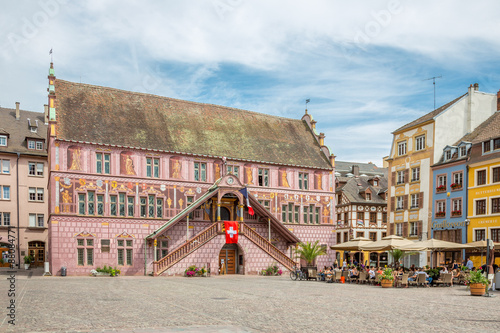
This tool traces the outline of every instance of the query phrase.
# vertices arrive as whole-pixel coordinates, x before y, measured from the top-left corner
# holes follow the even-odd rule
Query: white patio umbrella
[[[415,244],[414,242],[399,236],[394,235],[390,235],[385,237],[378,241],[368,244],[360,246],[360,249],[364,251],[388,251],[401,248],[402,246]]]
[[[473,248],[467,244],[463,244],[452,242],[445,241],[432,238],[424,241],[413,242],[413,244],[406,245],[399,248],[400,250],[409,251],[432,251],[453,250],[458,250],[462,249]]]
[[[329,247],[334,250],[345,251],[361,251],[360,247],[363,245],[366,245],[374,242],[369,239],[364,237],[358,237],[346,242],[342,243]]]

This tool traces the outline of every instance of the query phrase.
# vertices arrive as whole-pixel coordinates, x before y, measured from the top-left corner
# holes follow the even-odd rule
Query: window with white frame
[[[402,142],[398,142],[398,156],[406,155],[407,151],[407,142],[405,141],[400,141]]]
[[[397,236],[403,236],[403,224],[401,223],[396,223],[395,226],[396,231],[395,232]]]
[[[418,234],[418,222],[409,222],[409,235],[412,236],[417,236]]]
[[[29,174],[31,176],[43,176],[44,163],[42,162],[28,162]]]
[[[233,165],[228,165],[227,168],[227,173],[231,173],[232,174],[238,178],[239,178],[239,166]]]
[[[8,159],[0,159],[0,174],[10,174],[10,160]]]
[[[1,225],[6,226],[10,226],[11,217],[10,212],[0,212],[0,227]]]
[[[308,188],[308,175],[309,174],[300,172],[298,173],[298,177],[299,183],[298,181],[299,187],[299,189],[307,190]]]
[[[467,146],[463,145],[465,146],[461,146],[460,149],[460,157],[463,157],[467,155]]]
[[[148,177],[159,178],[159,172],[160,162],[159,158],[147,157],[146,158],[146,176]]]
[[[422,150],[425,149],[425,135],[421,135],[415,138],[415,145],[416,151]]]
[[[30,213],[29,216],[29,227],[38,227],[43,228],[44,226],[44,215],[42,214],[38,214]]]
[[[0,146],[7,146],[7,136],[3,135],[0,135]]]
[[[452,199],[452,207],[451,216],[461,216],[462,214],[462,199],[460,198],[454,198],[456,199]]]
[[[486,213],[486,199],[475,200],[475,214],[478,215],[485,215]]]
[[[476,173],[476,185],[485,185],[486,183],[486,170],[478,170]]]
[[[0,185],[0,199],[3,200],[10,200],[11,196],[10,191],[10,186],[4,185]]]
[[[118,265],[122,266],[126,265],[128,266],[132,266],[133,264],[133,242],[132,240],[128,240],[118,239],[117,242],[117,248]]]
[[[500,213],[500,198],[492,198],[491,201],[491,213],[494,214]]]
[[[39,141],[36,141],[36,150],[43,150],[44,146],[43,142]]]
[[[436,215],[437,217],[441,217],[445,216],[446,212],[446,201],[444,200],[438,200],[440,201],[436,201]]]
[[[43,188],[29,187],[29,201],[34,201],[43,202],[44,200],[44,190]]]
[[[258,185],[268,187],[269,185],[269,169],[258,168]]]
[[[457,173],[453,173],[453,182],[451,185],[452,189],[462,188],[463,184],[463,172],[455,172]]]
[[[35,141],[33,140],[28,140],[28,149],[30,149],[34,150],[35,148]]]
[[[397,199],[396,208],[397,210],[401,210],[404,209],[404,196],[400,196],[396,197]]]
[[[486,234],[485,229],[476,229],[474,233],[475,235],[475,241],[487,240],[486,239]]]
[[[413,168],[412,169],[412,181],[411,179],[412,183],[414,181],[419,181],[420,179],[420,167],[415,167]]]
[[[401,184],[405,183],[405,172],[403,169],[402,171],[398,171],[397,174],[397,184]]]
[[[97,152],[96,155],[96,173],[103,174],[110,174],[110,166],[111,156],[109,153],[105,153]]]
[[[500,167],[496,167],[492,168],[492,182],[495,183],[500,182]]]
[[[411,194],[411,208],[419,208],[419,195],[418,193],[416,194]]]
[[[446,150],[445,153],[445,161],[447,161],[451,159],[452,155],[452,154],[451,150]]]
[[[157,241],[157,260],[158,260],[168,255],[168,240],[164,239],[160,239],[158,240]]]

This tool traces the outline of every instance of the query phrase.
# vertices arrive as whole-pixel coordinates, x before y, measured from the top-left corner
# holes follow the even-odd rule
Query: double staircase
[[[225,233],[223,222],[220,221],[213,224],[205,230],[192,238],[187,242],[176,249],[164,257],[157,261],[153,262],[153,275],[158,276],[173,266],[211,240],[218,235]],[[244,223],[239,223],[239,235],[247,237],[251,241],[257,246],[278,262],[291,271],[296,264],[296,263],[267,240],[251,228]]]

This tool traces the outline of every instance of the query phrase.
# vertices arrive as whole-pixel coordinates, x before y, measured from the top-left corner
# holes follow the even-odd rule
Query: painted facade
[[[18,102],[15,109],[0,108],[0,248],[6,248],[9,239],[14,239],[15,251],[13,262],[18,268],[24,265],[23,257],[30,255],[34,258],[33,266],[42,266],[47,259],[47,240],[48,202],[47,187],[48,171],[45,117],[44,113],[20,110]]]
[[[458,141],[467,133],[472,131],[496,111],[496,95],[477,91],[479,87],[475,84],[469,87],[468,93],[429,113],[409,123],[393,132],[393,141],[390,154],[387,160],[389,164],[389,196],[388,207],[390,211],[389,222],[389,233],[416,239],[428,239],[432,229],[433,181],[431,167],[441,156],[443,148]],[[429,261],[423,252],[417,257],[410,258],[411,264],[423,266]]]
[[[189,265],[210,266],[213,275],[219,272],[223,251],[235,251],[235,273],[254,274],[274,263],[287,270],[289,262],[281,255],[294,259],[293,250],[297,241],[317,241],[328,248],[335,243],[333,157],[324,144],[324,135],[316,133],[315,122],[307,112],[301,120],[292,120],[217,106],[189,102],[57,80],[52,67],[49,73],[49,101],[50,113],[49,160],[51,175],[49,182],[50,200],[49,238],[51,273],[58,274],[64,265],[70,275],[86,275],[91,269],[105,265],[117,266],[126,275],[147,274],[181,275]],[[288,126],[308,134],[301,140],[293,140],[294,149],[305,149],[299,158],[272,149],[269,144],[252,144],[252,140],[286,140],[288,135],[279,134]],[[256,138],[245,137],[246,129],[241,129],[241,139],[228,137],[238,131],[217,123],[214,119],[228,122],[231,117],[219,115],[225,112],[232,112],[235,125],[242,116],[245,127],[252,126],[251,117],[269,128],[265,131],[250,131]],[[237,246],[226,247],[221,227],[224,220],[240,221],[240,240]],[[158,133],[149,140],[148,126],[162,122],[156,110],[162,109],[173,123],[179,113],[166,113],[184,107],[183,117],[178,119],[183,125],[149,129]],[[99,107],[103,113],[96,120],[102,128],[90,133],[79,127],[76,111],[87,117]],[[184,117],[194,109],[197,117],[205,111],[214,123],[206,127],[190,128]],[[122,135],[114,137],[115,131],[123,131],[134,119],[116,119],[122,117],[132,117],[132,112],[121,111],[131,107],[140,119]],[[248,215],[245,201],[240,191],[246,187],[256,215]],[[317,266],[330,265],[333,255],[330,249],[328,255],[318,258]],[[162,131],[171,137],[171,143],[159,144]],[[219,146],[204,141],[215,139]],[[211,135],[198,140],[195,135]],[[117,117],[110,115],[116,106]],[[293,164],[293,158],[305,161]],[[135,109],[140,100],[143,107]],[[249,140],[238,145],[238,140]],[[307,147],[316,147],[313,152]]]

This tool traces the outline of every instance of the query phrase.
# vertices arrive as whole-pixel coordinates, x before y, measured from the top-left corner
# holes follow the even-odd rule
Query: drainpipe
[[[144,274],[146,277],[147,273],[147,238],[145,238],[144,241]]]
[[[19,164],[20,154],[18,151],[17,155],[16,172],[16,186],[17,206],[17,242],[18,252],[17,250],[18,256],[18,267],[20,270],[20,260],[21,262],[20,255],[20,215],[19,194]]]

